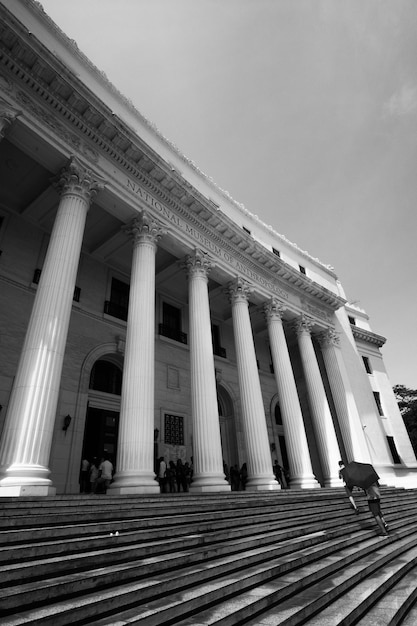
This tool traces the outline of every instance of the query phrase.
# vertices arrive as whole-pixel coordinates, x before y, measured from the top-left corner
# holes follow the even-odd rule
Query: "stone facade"
[[[194,492],[229,491],[222,466],[248,463],[248,490],[278,490],[271,468],[275,459],[288,470],[291,489],[339,486],[338,459],[372,462],[385,483],[415,486],[416,461],[379,352],[385,340],[371,330],[366,313],[348,304],[334,270],[298,248],[237,203],[172,146],[106,79],[52,22],[36,2],[1,0],[0,97],[0,343],[0,496],[77,493],[81,458],[109,454],[117,467],[111,489],[114,494],[159,492],[154,473],[156,456],[194,462]]]

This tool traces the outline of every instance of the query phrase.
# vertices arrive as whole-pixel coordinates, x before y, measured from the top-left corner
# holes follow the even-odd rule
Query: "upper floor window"
[[[129,296],[129,291],[130,289],[129,284],[123,282],[115,278],[112,278],[110,297],[111,300],[105,301],[105,305],[104,312],[112,316],[126,321],[128,312]]]
[[[372,370],[369,358],[365,356],[362,356],[363,364],[364,362],[365,369],[368,374],[372,374]]]
[[[159,334],[182,343],[187,344],[187,335],[182,332],[182,320],[181,309],[163,301],[162,312],[162,322],[159,326]]]
[[[273,247],[272,246],[272,251],[275,255],[279,257],[281,256],[280,251]]]
[[[226,358],[226,351],[221,345],[220,329],[219,325],[212,324],[212,333],[213,351],[216,356],[219,356],[223,358]]]
[[[383,416],[384,414],[382,407],[381,399],[380,397],[380,393],[374,391],[373,393],[374,397],[378,410],[380,416]]]
[[[245,232],[250,235],[251,235],[251,231],[244,226],[242,227]]]
[[[299,266],[299,270],[302,274],[306,275],[306,268],[304,266],[300,265]]]
[[[350,316],[348,316],[349,323],[352,325],[356,325],[356,321],[354,317]]]

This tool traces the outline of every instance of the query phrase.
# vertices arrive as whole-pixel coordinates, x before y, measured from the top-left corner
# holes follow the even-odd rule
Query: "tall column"
[[[303,418],[292,368],[287,344],[283,328],[282,317],[284,309],[275,298],[263,306],[268,328],[271,352],[281,411],[285,438],[287,449],[290,474],[290,486],[297,488],[316,488],[320,487],[313,473]]]
[[[316,442],[320,458],[325,487],[340,486],[340,480],[338,475],[339,469],[338,463],[341,457],[332,417],[320,371],[311,337],[312,323],[303,315],[295,324],[299,347],[308,394]]]
[[[186,256],[185,265],[187,269],[189,292],[190,347],[191,383],[191,401],[193,425],[193,453],[194,473],[190,491],[199,492],[230,491],[230,486],[227,482],[224,475],[214,362],[208,290],[208,273],[211,268],[211,264],[205,254],[197,249],[194,254]]]
[[[85,169],[78,160],[73,159],[57,178],[56,183],[61,192],[60,201],[20,358],[11,397],[0,449],[0,496],[41,495],[55,494],[55,490],[49,477],[50,472],[48,468],[65,349],[77,272],[87,212],[94,193],[102,186],[90,170]]]
[[[363,428],[343,361],[339,345],[339,337],[334,329],[330,329],[319,335],[319,339],[328,379],[335,407],[348,461],[353,460],[370,464],[371,458],[364,434]]]
[[[243,428],[246,446],[248,475],[247,490],[274,490],[280,488],[272,472],[272,464],[263,402],[248,306],[249,286],[242,279],[238,279],[233,283],[229,284],[228,290],[232,308],[233,325],[241,403]]]
[[[132,237],[133,252],[123,376],[119,424],[118,455],[116,473],[110,488],[112,494],[160,493],[159,486],[155,479],[153,454],[154,448],[154,412],[155,328],[155,259],[157,243],[163,232],[159,224],[148,213],[143,212],[140,217],[134,219],[125,230]]]

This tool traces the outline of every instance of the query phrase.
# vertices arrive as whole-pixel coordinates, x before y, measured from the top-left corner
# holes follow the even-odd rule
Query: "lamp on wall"
[[[64,421],[62,429],[63,430],[65,431],[65,434],[70,425],[72,418],[69,414],[67,414],[64,419]]]

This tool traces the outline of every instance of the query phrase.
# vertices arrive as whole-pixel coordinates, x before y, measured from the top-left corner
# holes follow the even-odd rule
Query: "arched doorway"
[[[116,464],[119,423],[120,402],[122,378],[122,366],[114,355],[107,355],[97,360],[92,367],[89,384],[88,400],[83,443],[83,457],[90,460],[108,455],[114,465]]]
[[[229,468],[235,464],[239,465],[239,459],[235,423],[233,407],[233,403],[231,397],[227,391],[222,385],[218,384],[217,387],[217,396],[219,417],[222,449],[223,459]]]

